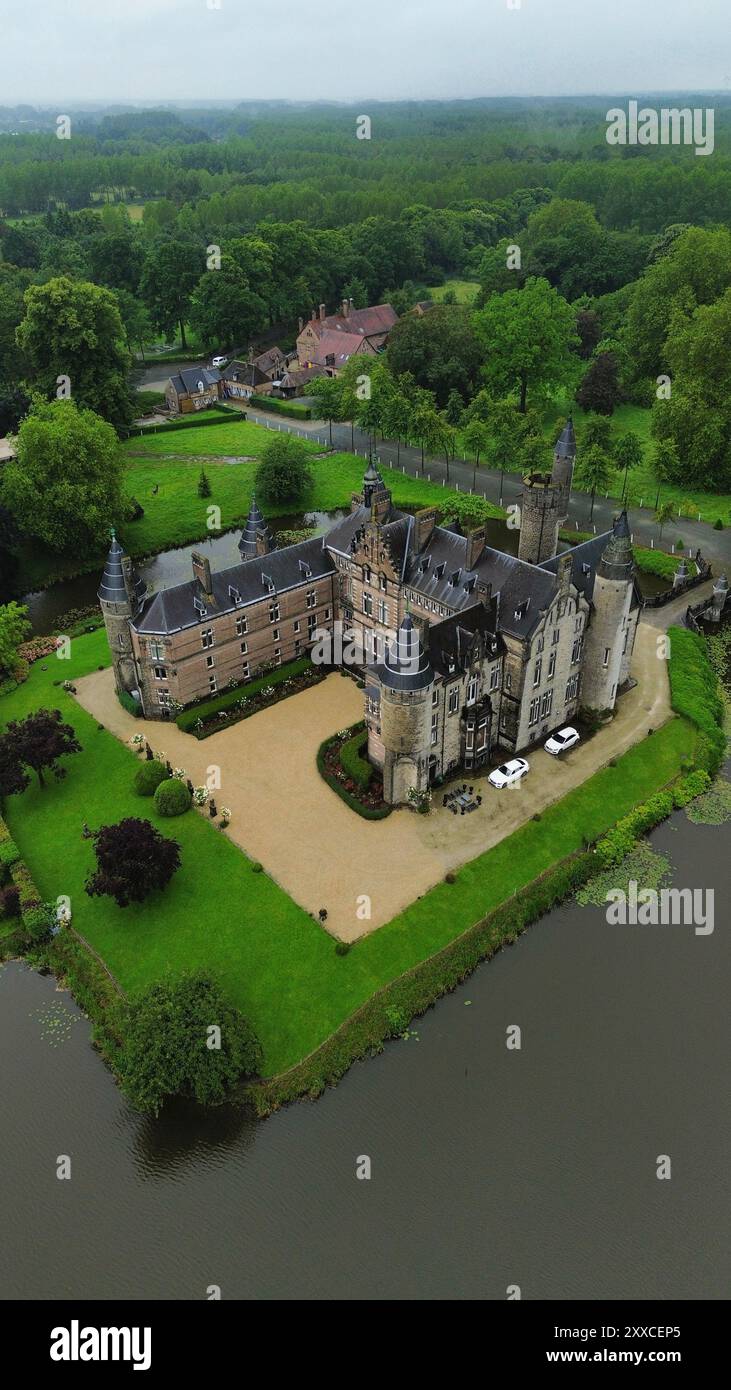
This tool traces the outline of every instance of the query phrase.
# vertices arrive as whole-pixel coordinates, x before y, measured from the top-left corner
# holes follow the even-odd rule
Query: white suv
[[[225,367],[228,363],[228,358],[224,355],[219,355],[212,358],[212,367],[218,369]]]
[[[580,737],[576,729],[572,727],[567,727],[562,730],[554,734],[548,739],[544,745],[545,750],[551,755],[556,756],[574,746],[580,741]]]
[[[516,758],[500,766],[489,775],[488,780],[493,787],[500,788],[517,784],[529,772],[529,764],[524,758]]]

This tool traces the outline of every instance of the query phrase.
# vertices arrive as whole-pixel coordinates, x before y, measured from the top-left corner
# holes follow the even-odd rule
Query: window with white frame
[[[491,668],[490,675],[490,683],[489,688],[492,693],[497,690],[499,683],[499,667],[496,665]]]
[[[529,717],[529,726],[533,726],[538,720],[539,716],[540,698],[535,698],[530,702]]]
[[[547,717],[551,712],[553,696],[553,691],[548,689],[541,698],[540,717],[542,719]]]
[[[608,667],[610,655],[610,648],[606,647],[603,651],[603,657],[602,664],[604,668]]]
[[[431,744],[434,745],[438,742],[438,714],[436,713],[432,714],[431,728]]]
[[[548,679],[552,679],[555,673],[556,660],[556,656],[554,652],[551,652],[549,657],[548,674]]]
[[[164,643],[157,641],[151,641],[149,644],[149,653],[152,661],[164,661],[165,657],[165,648]]]
[[[379,600],[378,607],[378,621],[386,625],[388,622],[388,610],[386,602],[383,600]]]
[[[167,668],[160,666],[156,666],[154,669],[154,676],[156,680],[163,680],[167,679]]]
[[[206,659],[206,664],[207,668],[212,668],[215,664],[214,657],[209,655]]]
[[[448,701],[448,706],[449,714],[453,714],[457,712],[459,707],[459,686],[454,686],[449,690]]]
[[[362,597],[363,609],[364,614],[368,616],[372,616],[373,610],[373,603],[371,595],[364,592]]]
[[[269,619],[270,623],[278,622],[280,618],[280,607],[278,602],[274,602],[270,604],[269,611]]]
[[[214,629],[210,628],[201,631],[201,640],[203,649],[214,646]]]
[[[539,657],[535,664],[533,676],[533,686],[536,687],[540,684],[542,671],[542,661]]]
[[[237,636],[244,636],[248,631],[248,622],[246,616],[241,616],[236,619],[236,632]]]
[[[306,607],[310,609],[316,607],[316,590],[308,590],[306,596]]]
[[[578,673],[571,676],[566,686],[565,699],[567,703],[575,699],[577,694],[579,681],[579,676]]]
[[[479,684],[479,680],[477,676],[471,676],[468,682],[466,704],[470,705],[474,704],[477,698]]]

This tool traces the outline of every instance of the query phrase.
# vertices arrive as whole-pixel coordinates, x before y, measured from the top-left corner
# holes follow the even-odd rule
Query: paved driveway
[[[670,713],[666,664],[656,656],[657,631],[642,623],[638,632],[633,670],[639,685],[624,697],[612,725],[559,761],[539,749],[530,755],[532,771],[520,790],[499,794],[485,784],[485,778],[470,778],[484,797],[480,810],[462,817],[443,809],[437,792],[430,817],[401,809],[382,822],[367,822],[351,811],[319,777],[314,757],[324,738],[362,718],[362,694],[351,680],[335,674],[315,686],[200,742],[169,724],[136,720],[122,709],[115,697],[111,670],[96,672],[78,681],[78,700],[95,718],[123,740],[140,731],[177,766],[183,766],[195,784],[203,784],[212,765],[221,768],[222,786],[216,800],[233,811],[228,835],[267,871],[291,896],[315,916],[322,906],[328,910],[327,930],[350,942],[382,925],[454,869],[490,847],[579,783],[666,720]],[[369,896],[372,916],[365,920],[357,915],[360,897]]]

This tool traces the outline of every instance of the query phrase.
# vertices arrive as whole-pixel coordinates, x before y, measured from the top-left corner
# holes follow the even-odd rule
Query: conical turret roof
[[[597,573],[607,578],[620,579],[628,579],[633,572],[634,562],[630,528],[626,510],[625,508],[614,523],[611,537],[602,554],[597,567]]]
[[[257,556],[257,537],[263,535],[267,542],[267,548],[271,548],[271,537],[264,518],[258,506],[255,496],[252,496],[250,509],[246,524],[242,531],[238,546],[243,559]]]
[[[381,684],[387,688],[403,691],[413,691],[427,688],[434,681],[434,674],[427,655],[421,642],[418,629],[413,622],[411,615],[407,613],[398,630],[395,641],[386,650],[384,661],[376,669]]]
[[[97,595],[100,601],[122,604],[129,602],[129,596],[125,582],[123,563],[126,553],[116,537],[114,530],[112,530],[112,540]],[[133,590],[135,603],[139,606],[146,591],[146,583],[137,574],[133,572]]]
[[[555,446],[555,455],[562,458],[574,458],[576,454],[576,441],[573,420],[570,416]]]

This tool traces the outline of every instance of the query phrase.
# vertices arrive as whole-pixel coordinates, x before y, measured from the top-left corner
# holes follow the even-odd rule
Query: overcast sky
[[[0,0],[0,104],[23,102],[58,105],[81,101],[189,100],[270,98],[360,100],[591,93],[731,89],[731,0],[519,0],[452,0],[219,0]]]

